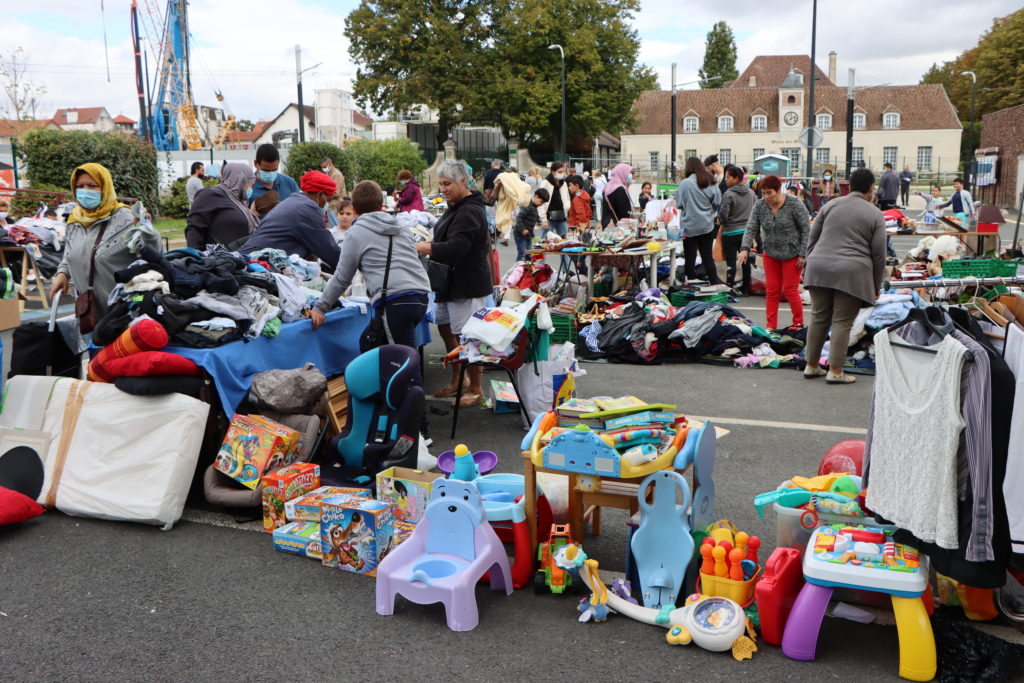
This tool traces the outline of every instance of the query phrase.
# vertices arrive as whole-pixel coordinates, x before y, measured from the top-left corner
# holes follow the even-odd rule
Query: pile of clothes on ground
[[[302,319],[319,296],[326,282],[318,264],[275,249],[266,249],[247,255],[231,252],[219,245],[202,252],[187,248],[173,250],[162,254],[150,248],[143,248],[139,259],[128,268],[114,274],[117,285],[108,298],[108,311],[93,331],[93,342],[103,346],[115,340],[135,319],[145,315],[159,322],[167,331],[172,346],[211,348],[240,339],[277,336],[282,324]]]
[[[0,221],[0,247],[21,247],[30,252],[40,275],[46,278],[53,277],[62,259],[66,225],[61,221],[53,218],[39,217],[26,217],[9,226]],[[20,277],[20,256],[14,258],[9,254],[7,258],[13,267],[15,278]]]

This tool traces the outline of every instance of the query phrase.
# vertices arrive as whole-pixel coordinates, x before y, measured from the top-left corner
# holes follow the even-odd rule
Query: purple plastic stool
[[[790,659],[801,661],[811,661],[815,659],[817,642],[821,625],[833,592],[833,588],[817,585],[809,582],[804,585],[795,601],[785,626],[782,642],[783,653]]]
[[[508,559],[504,546],[487,520],[480,495],[474,484],[458,480],[439,480],[434,485],[424,518],[418,523],[411,536],[384,558],[378,566],[376,588],[376,610],[379,615],[393,615],[395,596],[399,594],[418,604],[444,603],[448,627],[454,631],[470,631],[478,625],[479,617],[475,593],[476,584],[485,573],[489,572],[490,588],[511,594],[513,587]]]

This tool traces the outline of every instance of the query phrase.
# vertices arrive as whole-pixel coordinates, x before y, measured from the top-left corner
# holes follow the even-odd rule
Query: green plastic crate
[[[942,276],[946,278],[985,277],[1016,277],[1019,261],[1006,261],[994,259],[974,259],[972,260],[963,260],[947,261],[942,264]]]
[[[574,318],[558,316],[552,316],[552,321],[555,328],[550,337],[551,344],[559,344],[567,342],[577,343],[578,334]]]
[[[676,307],[682,307],[693,301],[700,301],[713,303],[728,304],[729,302],[728,294],[725,292],[718,292],[710,294],[699,294],[682,291],[675,292],[670,295],[670,303]]]

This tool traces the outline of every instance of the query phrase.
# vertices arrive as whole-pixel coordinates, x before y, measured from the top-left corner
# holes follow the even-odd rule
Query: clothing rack
[[[964,278],[943,278],[913,281],[889,280],[883,281],[883,290],[894,288],[927,288],[950,287],[969,287],[987,285],[1024,285],[1024,277],[966,277]]]

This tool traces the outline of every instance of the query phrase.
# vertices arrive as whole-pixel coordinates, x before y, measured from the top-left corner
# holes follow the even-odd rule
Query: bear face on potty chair
[[[473,530],[485,521],[482,501],[479,493],[474,485],[460,480],[439,480],[432,490],[430,500],[425,511],[425,517],[430,523],[430,534],[427,545],[427,552],[451,554],[472,561],[475,556],[473,545]]]

